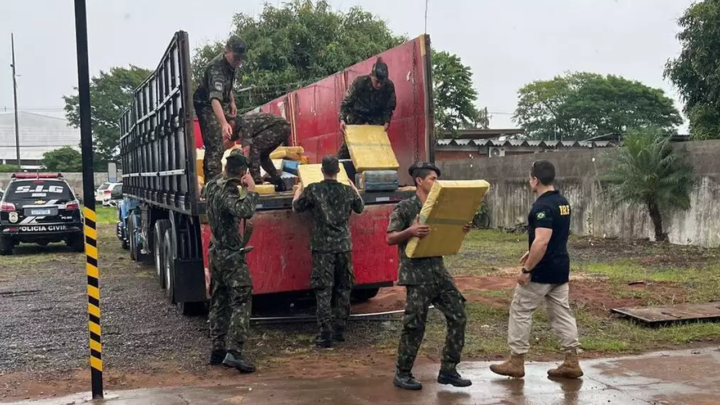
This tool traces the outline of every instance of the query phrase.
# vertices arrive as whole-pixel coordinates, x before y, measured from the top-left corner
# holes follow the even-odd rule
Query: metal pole
[[[97,218],[95,210],[93,159],[89,72],[87,31],[86,0],[75,0],[75,17],[78,75],[79,105],[82,159],[84,210],[84,227],[86,262],[89,327],[90,341],[89,340],[90,351],[91,381],[93,399],[103,399],[102,352],[100,317],[100,295],[98,257],[96,224]]]
[[[17,96],[16,68],[14,46],[14,35],[15,34],[11,33],[11,41],[12,63],[11,65],[12,69],[13,85],[14,107],[15,132],[16,146],[16,154],[18,170],[20,170],[21,166],[20,150],[19,131],[18,107]]]

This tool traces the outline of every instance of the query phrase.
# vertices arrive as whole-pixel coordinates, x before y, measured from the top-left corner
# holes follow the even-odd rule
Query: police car
[[[61,174],[39,173],[21,173],[12,175],[11,179],[0,202],[0,255],[11,255],[14,247],[20,243],[36,243],[43,246],[53,242],[65,242],[73,251],[84,252],[83,220],[79,202],[69,184],[63,179]]]

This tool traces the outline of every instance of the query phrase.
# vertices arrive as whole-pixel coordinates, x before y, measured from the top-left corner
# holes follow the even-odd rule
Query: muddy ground
[[[99,237],[105,379],[107,389],[116,389],[193,384],[233,384],[239,379],[259,379],[271,376],[301,378],[392,373],[401,318],[377,322],[352,321],[348,329],[349,342],[321,352],[311,344],[316,330],[314,323],[283,325],[261,325],[254,327],[247,350],[260,369],[255,375],[238,377],[235,372],[206,366],[209,343],[206,317],[183,317],[165,298],[154,277],[152,265],[132,262],[115,237],[113,225],[101,225]],[[38,246],[23,245],[11,256],[0,259],[0,401],[61,395],[89,389],[84,255],[69,252],[63,245]],[[720,327],[692,326],[686,329],[650,333],[611,316],[608,309],[624,306],[717,300],[719,279],[704,274],[717,274],[718,250],[611,240],[574,239],[572,244],[573,270],[572,296],[588,357],[674,347],[714,344],[720,339]],[[515,284],[516,262],[526,247],[523,235],[509,235],[493,231],[474,231],[460,254],[446,261],[468,302],[469,321],[465,357],[471,359],[495,359],[503,356],[507,310]],[[354,305],[353,313],[379,312],[404,308],[404,289],[396,287],[384,289],[372,301]],[[431,312],[430,326],[419,362],[438,362],[445,332],[442,316]],[[534,332],[535,359],[547,358],[557,346],[541,312]],[[311,299],[293,302],[292,311],[312,313]],[[260,306],[258,311],[275,312],[290,308],[290,302],[284,301],[274,307]]]

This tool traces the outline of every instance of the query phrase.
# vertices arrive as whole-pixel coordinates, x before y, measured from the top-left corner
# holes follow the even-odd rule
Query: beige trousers
[[[508,333],[508,344],[512,354],[517,355],[528,353],[529,347],[529,341],[532,324],[532,316],[534,311],[544,300],[547,304],[547,309],[550,325],[559,339],[564,351],[575,350],[579,345],[576,321],[569,304],[569,283],[559,285],[535,283],[531,282],[525,286],[517,285],[510,310]]]

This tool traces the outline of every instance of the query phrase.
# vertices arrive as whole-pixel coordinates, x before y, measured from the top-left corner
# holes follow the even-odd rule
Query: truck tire
[[[168,300],[171,304],[175,304],[174,289],[174,261],[172,251],[172,228],[168,228],[165,233],[163,240],[164,260],[165,264],[163,273],[165,286],[165,294]]]
[[[208,305],[204,302],[185,302],[187,303],[179,302],[178,307],[183,316],[199,316],[207,314],[208,310]]]
[[[0,255],[6,256],[7,255],[12,255],[14,247],[14,243],[12,239],[8,238],[1,238],[0,241]]]
[[[167,230],[171,228],[171,224],[169,220],[165,219],[155,221],[154,232],[154,239],[153,254],[156,273],[161,289],[165,289],[166,285],[164,272],[165,266],[165,255],[164,236]]]
[[[366,289],[356,289],[352,291],[351,296],[352,299],[358,302],[364,302],[369,300],[375,297],[379,292],[379,288],[368,288]]]
[[[129,243],[129,248],[130,256],[133,261],[137,261],[138,259],[137,241],[136,240],[134,220],[130,215],[127,221],[127,236]]]

